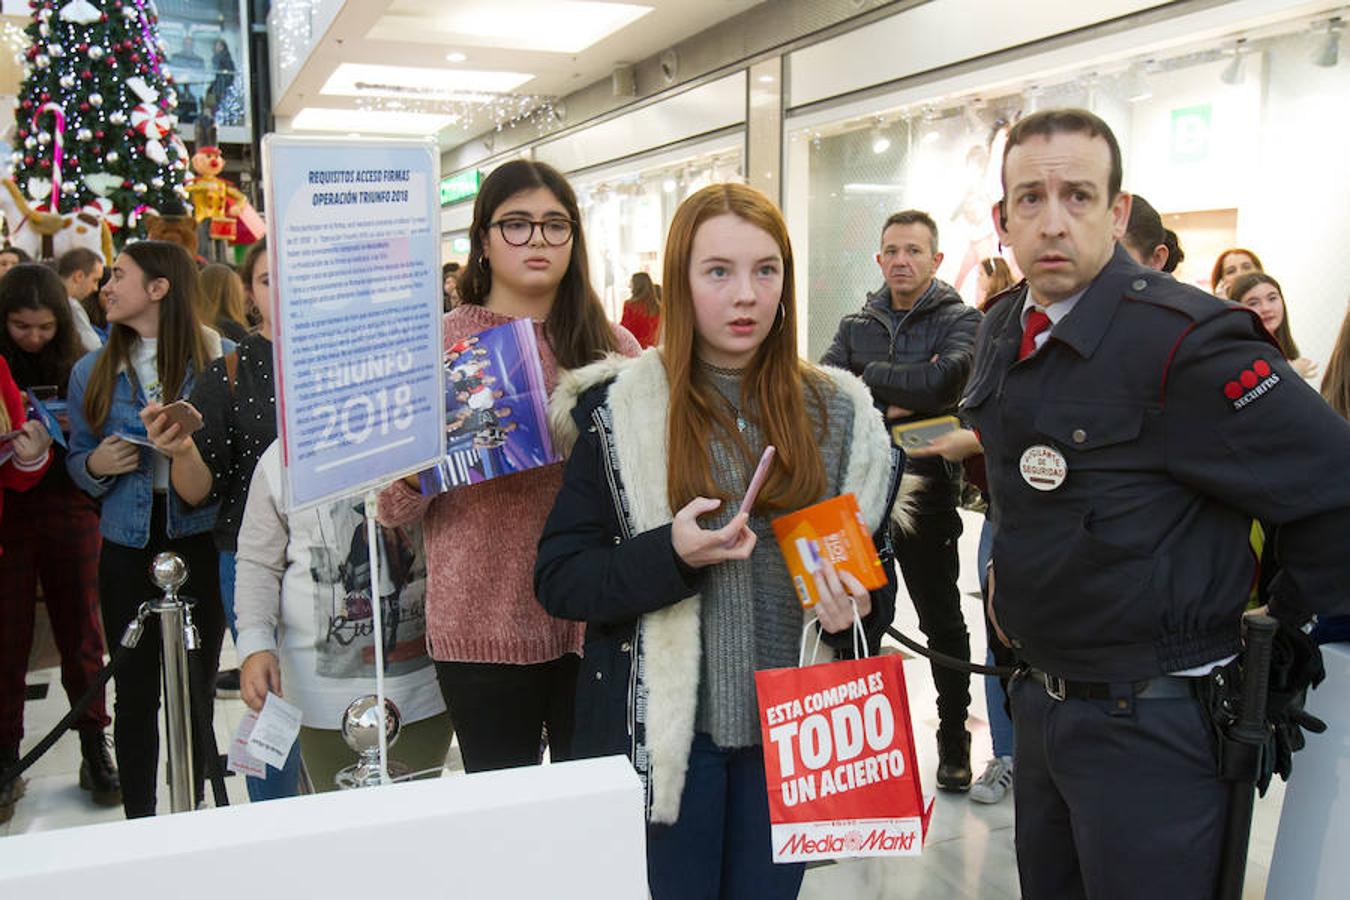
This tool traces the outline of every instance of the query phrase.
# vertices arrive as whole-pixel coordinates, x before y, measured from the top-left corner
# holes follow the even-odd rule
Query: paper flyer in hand
[[[63,449],[67,449],[68,445],[65,433],[68,429],[68,405],[65,400],[50,400],[45,403],[40,399],[30,392],[28,396],[28,403],[31,417],[41,421],[55,443]]]
[[[821,569],[824,559],[832,562],[836,570],[850,572],[870,591],[886,584],[885,572],[854,495],[845,494],[773,520],[771,524],[803,607],[810,608],[817,603],[814,574]]]
[[[447,453],[445,459],[420,475],[422,493],[431,495],[556,462],[559,458],[553,448],[547,425],[547,392],[532,322],[523,319],[501,325],[460,340],[445,352]]]
[[[0,435],[0,464],[2,464],[14,456],[14,450],[13,443],[14,439],[23,433],[21,429],[16,429]]]

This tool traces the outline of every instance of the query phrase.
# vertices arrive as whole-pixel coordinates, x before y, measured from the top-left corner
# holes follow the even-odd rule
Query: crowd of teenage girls
[[[753,671],[796,663],[803,615],[769,524],[772,517],[851,491],[873,530],[882,525],[891,457],[882,417],[860,380],[801,358],[792,246],[781,213],[763,193],[735,183],[706,186],[680,205],[669,230],[661,282],[635,275],[623,326],[609,323],[588,274],[586,241],[574,192],[562,175],[544,164],[513,160],[490,174],[475,201],[469,260],[446,274],[445,346],[514,319],[533,322],[562,462],[429,498],[411,477],[380,492],[377,512],[384,577],[371,586],[360,501],[288,515],[280,501],[267,252],[255,244],[238,268],[199,265],[177,244],[129,242],[105,273],[98,257],[41,265],[0,251],[0,432],[18,431],[0,468],[0,770],[18,759],[24,674],[39,587],[62,653],[62,682],[73,703],[86,690],[141,603],[155,592],[147,570],[155,554],[170,549],[185,559],[201,647],[190,656],[196,721],[210,722],[214,680],[227,627],[239,649],[241,697],[254,710],[273,692],[301,706],[305,725],[287,766],[248,783],[254,801],[331,788],[335,771],[352,760],[336,731],[345,703],[368,690],[374,640],[391,660],[388,693],[402,712],[405,731],[392,755],[414,772],[438,772],[454,732],[469,772],[614,752],[633,755],[647,785],[652,895],[794,896],[803,867],[771,864]],[[117,673],[111,721],[100,699],[81,718],[82,784],[135,818],[157,810],[159,646],[156,621]],[[1213,281],[1227,298],[1255,307],[1287,356],[1312,377],[1293,342],[1281,290],[1250,250],[1231,250],[1216,263]],[[827,638],[850,630],[854,610],[875,626],[872,598],[850,575],[822,572],[818,616]],[[65,402],[64,447],[27,415],[24,391]],[[1177,246],[1159,227],[1132,230],[1130,252],[1175,266]],[[1350,393],[1345,333],[1327,372],[1327,395],[1343,411]],[[751,510],[736,512],[762,449],[774,445],[778,458]],[[215,756],[209,729],[198,729],[193,765],[199,801]],[[205,425],[187,436],[161,410],[184,398],[200,411]],[[1012,280],[1002,258],[981,263],[981,285],[992,294]],[[377,602],[385,614],[385,634],[361,627]],[[8,814],[23,790],[22,780],[4,788]],[[115,769],[102,735],[112,721]],[[645,693],[634,716],[631,691]]]

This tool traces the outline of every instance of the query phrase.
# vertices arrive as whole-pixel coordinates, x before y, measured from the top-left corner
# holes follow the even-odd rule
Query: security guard
[[[1101,118],[1083,110],[1049,110],[1023,118],[1010,132],[1003,162],[1004,199],[993,210],[1002,241],[1011,248],[1027,280],[993,305],[982,324],[962,412],[983,444],[996,521],[992,611],[1001,630],[1034,674],[1010,688],[1016,731],[1016,841],[1022,889],[1028,900],[1083,898],[1204,898],[1214,895],[1228,791],[1218,777],[1212,731],[1194,694],[1199,677],[1230,661],[1241,649],[1240,619],[1255,569],[1246,538],[1253,516],[1277,525],[1281,571],[1272,582],[1272,614],[1300,624],[1313,612],[1349,611],[1350,559],[1342,545],[1350,527],[1350,427],[1287,365],[1255,316],[1136,264],[1116,243],[1126,227],[1131,200],[1121,189],[1121,157],[1115,137]]]

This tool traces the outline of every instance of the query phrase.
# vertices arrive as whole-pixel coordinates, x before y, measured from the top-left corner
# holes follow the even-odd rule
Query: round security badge
[[[1067,475],[1067,465],[1065,457],[1055,448],[1045,445],[1037,444],[1027,448],[1021,456],[1019,466],[1022,477],[1033,488],[1042,491],[1053,491],[1062,485]]]

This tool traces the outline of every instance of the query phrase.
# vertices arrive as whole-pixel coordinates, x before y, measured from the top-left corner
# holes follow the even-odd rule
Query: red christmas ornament
[[[102,23],[106,23],[108,20],[108,16],[106,13],[102,13],[99,20]]]
[[[91,80],[94,74],[89,70],[85,69],[80,74],[81,79],[86,80]]]
[[[44,159],[39,162],[39,167],[43,169],[47,169],[51,168],[52,163],[49,159]]]
[[[105,136],[105,132],[101,130],[96,130],[94,133],[95,138],[98,140],[102,140]]]
[[[21,103],[21,107],[25,110],[29,110],[33,107],[33,103],[31,99],[24,99]]]
[[[85,102],[81,102],[78,107],[81,112],[88,112],[91,108],[89,103]]]
[[[45,103],[50,101],[51,95],[47,92],[43,92],[40,96],[41,102]]]
[[[34,157],[31,155],[26,155],[24,158],[25,165],[32,166],[34,163]]]
[[[134,183],[129,180],[124,180],[122,184],[122,188],[131,188]]]
[[[84,53],[88,51],[89,46],[87,42],[82,42],[77,45],[77,49],[80,53]]]
[[[132,52],[129,57],[129,61],[133,63],[139,63],[141,58],[139,53]]]

